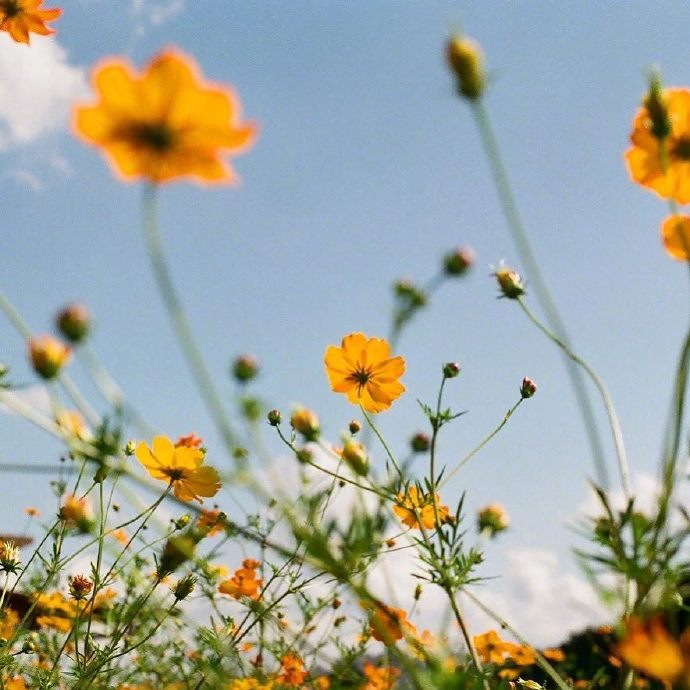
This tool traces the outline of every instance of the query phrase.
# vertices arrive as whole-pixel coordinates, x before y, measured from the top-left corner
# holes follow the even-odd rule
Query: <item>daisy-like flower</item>
[[[663,90],[660,95],[667,113],[670,132],[661,140],[654,131],[654,119],[648,107],[641,108],[634,119],[632,132],[630,138],[632,147],[626,151],[625,156],[631,177],[635,182],[654,191],[663,198],[672,198],[682,204],[690,203],[690,90],[683,88]]]
[[[157,436],[153,439],[152,448],[142,441],[137,445],[135,453],[137,457],[152,478],[170,481],[176,498],[186,501],[196,500],[202,502],[202,497],[212,497],[217,493],[221,485],[219,475],[213,467],[203,466],[204,455],[200,450],[183,446],[175,446],[171,440],[164,436]]]
[[[8,32],[14,41],[29,44],[30,40],[30,32],[42,35],[49,35],[56,32],[46,26],[46,22],[54,21],[61,15],[62,10],[58,8],[40,8],[45,0],[0,0],[0,30]]]
[[[341,347],[331,346],[326,350],[324,361],[332,391],[345,394],[350,402],[362,406],[367,412],[378,413],[387,409],[405,391],[405,387],[397,380],[405,373],[405,360],[400,356],[390,357],[390,345],[385,339],[369,338],[362,333],[355,332],[345,336],[342,340]]]
[[[237,177],[221,157],[222,153],[238,154],[253,143],[257,129],[255,125],[240,122],[240,108],[237,96],[227,88],[203,83],[193,60],[180,52],[167,49],[154,57],[141,75],[127,62],[118,58],[101,64],[92,75],[99,100],[93,105],[84,105],[77,108],[74,121],[76,134],[85,141],[102,149],[117,174],[126,179],[143,177],[154,183],[161,183],[185,176],[191,176],[205,183],[233,183]]]
[[[390,607],[382,603],[362,603],[362,606],[370,611],[370,633],[372,637],[388,646],[392,646],[405,635],[410,636],[416,636],[417,632],[415,627],[407,618],[406,612],[402,609]]]
[[[432,500],[431,494],[425,494],[421,492],[414,486],[410,486],[404,494],[400,493],[397,497],[398,503],[393,506],[393,510],[407,527],[420,529],[420,523],[426,529],[433,529],[437,523],[441,524],[446,522],[450,519],[450,515],[448,506],[441,504],[438,493]]]
[[[229,595],[238,600],[245,596],[255,601],[259,599],[260,595],[260,590],[263,583],[263,579],[257,577],[256,570],[261,566],[258,561],[251,559],[245,559],[242,564],[242,568],[236,570],[232,578],[222,581],[218,588],[221,593]]]

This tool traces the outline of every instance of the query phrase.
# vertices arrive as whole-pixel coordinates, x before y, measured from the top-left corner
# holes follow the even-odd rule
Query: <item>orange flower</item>
[[[511,643],[504,642],[495,630],[491,630],[486,633],[474,636],[473,640],[477,653],[484,663],[503,664],[504,657],[509,648]]]
[[[377,668],[369,662],[364,665],[363,672],[368,682],[363,686],[362,690],[391,690],[395,684],[397,679],[401,671],[393,667],[385,667]]]
[[[197,527],[205,533],[205,536],[212,536],[223,533],[225,531],[226,519],[226,514],[218,509],[215,509],[210,511],[202,510],[197,522]]]
[[[203,439],[197,436],[193,433],[183,436],[179,437],[175,444],[178,447],[182,446],[192,448],[200,448],[203,444]]]
[[[666,89],[660,94],[667,111],[670,124],[670,133],[663,140],[663,144],[652,131],[653,121],[648,109],[644,107],[639,110],[634,120],[631,136],[632,147],[626,151],[625,156],[632,179],[639,184],[651,189],[664,198],[672,198],[683,204],[690,203],[690,89]],[[665,165],[662,155],[664,149],[667,160]]]
[[[363,333],[353,333],[342,338],[341,347],[329,346],[324,359],[328,378],[333,391],[346,394],[351,403],[360,405],[368,412],[376,413],[386,410],[406,389],[398,380],[405,373],[405,360],[399,356],[390,358],[390,344],[385,339],[367,338]]]
[[[93,512],[91,506],[91,502],[87,497],[79,498],[73,494],[68,496],[60,508],[59,513],[59,518],[64,521],[68,527],[74,527],[84,533],[89,532],[92,525]]]
[[[690,261],[690,216],[684,215],[674,215],[666,218],[662,224],[661,231],[662,240],[666,251],[672,258],[682,261]]]
[[[561,662],[565,660],[565,653],[559,648],[547,648],[542,651],[542,655],[548,660],[556,662]]]
[[[370,633],[372,637],[388,646],[394,645],[396,641],[401,639],[403,635],[416,636],[417,632],[415,627],[407,618],[406,612],[402,609],[393,608],[381,603],[363,603],[364,608],[372,610],[369,622],[370,624]]]
[[[299,687],[303,682],[307,675],[308,675],[301,658],[292,654],[286,654],[281,660],[281,673],[277,678],[278,682],[288,686]]]
[[[426,529],[430,529],[449,520],[449,510],[447,506],[440,503],[440,498],[438,494],[435,495],[435,505],[430,494],[421,494],[415,486],[410,486],[404,494],[400,493],[397,497],[398,504],[393,506],[394,511],[406,526],[420,529],[420,523]]]
[[[222,581],[218,588],[221,593],[229,595],[238,600],[245,596],[255,601],[259,599],[260,595],[260,589],[263,583],[263,579],[257,578],[256,570],[260,567],[260,563],[252,559],[245,559],[242,564],[242,568],[236,570],[232,578]]]
[[[188,175],[207,183],[230,183],[236,180],[234,172],[221,158],[222,151],[237,154],[252,144],[256,134],[256,125],[239,123],[240,106],[236,96],[231,90],[201,82],[197,67],[191,58],[174,50],[167,50],[154,57],[143,73],[139,75],[125,60],[111,60],[100,65],[94,72],[93,79],[99,98],[95,105],[85,105],[77,108],[75,115],[75,132],[85,141],[103,149],[114,171],[125,179],[143,177],[154,183],[161,183]]]
[[[71,356],[71,348],[52,336],[48,335],[42,335],[33,337],[28,340],[29,356],[34,369],[40,376],[46,379],[56,378],[63,366],[67,364]]]
[[[164,436],[157,436],[153,438],[152,449],[143,441],[138,444],[135,452],[136,456],[152,477],[156,479],[167,480],[172,484],[174,493],[178,499],[186,501],[196,500],[202,503],[201,497],[212,497],[217,493],[221,485],[219,475],[213,467],[203,466],[204,455],[200,450],[183,446],[174,446],[171,440]]]
[[[49,9],[40,7],[45,0],[0,0],[0,30],[8,32],[14,41],[30,44],[30,32],[42,35],[49,35],[56,32],[47,27],[45,23],[56,20],[61,14],[62,10],[58,8]]]

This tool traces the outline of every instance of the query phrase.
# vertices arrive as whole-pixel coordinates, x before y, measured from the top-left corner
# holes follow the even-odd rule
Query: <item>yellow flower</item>
[[[666,252],[673,258],[682,261],[690,261],[690,216],[684,215],[674,215],[666,218],[662,223],[661,232],[662,239]]]
[[[28,340],[29,356],[34,369],[40,376],[46,379],[56,378],[63,366],[67,364],[71,356],[71,348],[52,336],[48,335],[42,335],[33,337]]]
[[[511,644],[503,641],[495,630],[490,630],[486,633],[474,636],[473,640],[477,653],[484,663],[502,664],[504,660],[505,655]]]
[[[75,115],[75,132],[85,141],[103,149],[115,173],[126,179],[143,177],[155,183],[165,182],[184,176],[192,176],[205,183],[230,183],[236,180],[233,170],[220,157],[223,152],[235,154],[245,150],[255,140],[256,126],[239,122],[240,105],[236,96],[231,90],[201,82],[197,68],[192,59],[177,51],[167,50],[155,56],[142,74],[137,74],[125,60],[113,60],[101,64],[94,72],[93,79],[99,98],[95,105],[85,105],[77,108]]]
[[[660,141],[653,131],[653,120],[647,107],[640,108],[634,120],[631,136],[632,147],[626,151],[625,156],[631,177],[635,182],[654,191],[663,198],[671,198],[683,204],[690,203],[690,89],[663,89],[661,96],[667,111],[670,124],[670,133]],[[665,149],[667,160],[665,166],[662,155]]]
[[[341,347],[329,346],[324,359],[328,378],[333,391],[346,394],[351,403],[360,405],[368,412],[377,413],[389,408],[393,401],[404,392],[406,388],[397,380],[405,373],[405,360],[399,356],[390,358],[390,344],[384,339],[368,338],[362,333],[351,333],[342,339]]]
[[[444,523],[449,520],[449,510],[447,506],[440,503],[440,495],[435,495],[435,506],[430,494],[421,494],[415,486],[410,486],[404,494],[400,493],[397,497],[398,504],[393,506],[394,511],[406,526],[420,529],[420,523],[426,529],[432,529],[435,525]]]
[[[62,10],[58,8],[49,9],[40,7],[44,0],[0,0],[0,31],[7,31],[14,41],[30,44],[30,32],[42,35],[49,35],[56,32],[47,27],[45,23],[56,20],[61,14]]]
[[[169,438],[162,436],[156,436],[153,440],[152,449],[143,441],[137,445],[135,453],[138,459],[146,469],[150,476],[156,479],[167,480],[171,483],[175,495],[178,499],[186,501],[196,500],[203,503],[201,497],[212,497],[217,493],[221,485],[219,475],[213,467],[203,466],[204,455],[200,450],[183,446],[176,447]]]
[[[229,595],[238,600],[245,596],[255,601],[259,599],[260,595],[260,589],[264,580],[256,577],[256,570],[261,566],[258,561],[251,559],[245,559],[242,564],[242,568],[236,570],[232,578],[222,581],[218,588],[221,593]]]

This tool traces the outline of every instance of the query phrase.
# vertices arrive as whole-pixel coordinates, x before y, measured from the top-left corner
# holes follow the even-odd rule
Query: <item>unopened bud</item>
[[[313,454],[310,450],[306,448],[301,448],[296,453],[296,457],[299,462],[303,464],[310,464],[313,460]]]
[[[280,410],[274,409],[268,412],[267,416],[267,420],[270,425],[276,427],[280,425],[282,420],[282,416]]]
[[[290,420],[291,426],[308,441],[313,441],[319,436],[320,426],[318,416],[312,411],[303,407],[298,407],[293,413]]]
[[[471,248],[463,247],[455,250],[449,253],[444,257],[443,264],[445,274],[449,276],[462,276],[472,267],[475,262],[475,253]]]
[[[410,446],[413,452],[418,453],[423,453],[428,451],[430,447],[431,441],[430,436],[426,433],[421,431],[414,434],[410,440]]]
[[[176,600],[180,601],[187,598],[193,591],[197,581],[197,577],[190,574],[179,580],[172,589],[173,594]]]
[[[521,395],[523,399],[527,399],[532,397],[537,391],[537,386],[534,381],[529,378],[525,377],[522,382],[520,390]]]
[[[651,132],[658,140],[662,140],[669,136],[671,132],[671,123],[662,87],[660,75],[654,70],[650,76],[649,90],[644,99],[643,104],[649,115],[651,123]]]
[[[480,533],[485,532],[492,538],[498,533],[507,529],[509,524],[509,518],[504,508],[498,504],[490,504],[480,510],[477,515],[477,527]]]
[[[349,430],[352,435],[358,434],[361,429],[361,424],[360,422],[356,420],[352,420],[349,424]]]
[[[181,530],[188,526],[191,520],[190,514],[184,514],[174,521],[174,525],[177,530]]]
[[[232,373],[236,381],[243,384],[251,380],[257,376],[259,372],[259,361],[254,355],[241,355],[234,360],[232,367]]]
[[[461,370],[459,363],[455,362],[450,362],[445,364],[444,365],[442,370],[445,378],[454,378],[458,376]]]
[[[423,591],[422,585],[421,584],[417,584],[415,588],[414,595],[414,600],[417,601],[420,599]]]
[[[396,297],[405,303],[416,308],[426,305],[427,301],[427,297],[423,290],[415,285],[412,281],[405,279],[399,279],[394,285],[394,292]]]
[[[69,361],[71,354],[71,348],[55,338],[49,335],[43,335],[30,338],[28,343],[30,359],[34,369],[40,376],[46,379],[52,379],[56,377],[64,365]]]
[[[89,311],[85,305],[77,303],[73,303],[64,308],[57,316],[56,320],[57,326],[61,334],[69,341],[73,343],[78,343],[84,340],[87,336],[91,327],[91,319]]]
[[[476,100],[481,96],[485,86],[485,76],[483,68],[483,57],[479,45],[474,41],[466,37],[452,36],[447,43],[447,59],[450,67],[457,78],[458,92],[469,100]]]
[[[517,271],[506,267],[500,267],[494,274],[498,283],[503,296],[510,299],[516,299],[525,294],[525,289],[521,277]]]
[[[124,449],[124,454],[129,457],[133,456],[136,450],[137,443],[133,440],[129,440],[125,446]]]
[[[367,453],[365,448],[362,444],[353,440],[349,440],[345,442],[341,455],[343,459],[355,473],[361,476],[367,476],[369,465]]]

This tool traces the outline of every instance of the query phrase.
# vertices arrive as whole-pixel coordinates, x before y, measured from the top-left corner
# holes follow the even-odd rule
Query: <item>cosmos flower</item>
[[[0,31],[8,32],[14,41],[29,44],[30,40],[30,33],[35,33],[41,35],[49,35],[56,32],[46,26],[46,22],[54,21],[61,15],[62,10],[58,8],[40,8],[45,0],[0,0]]]

